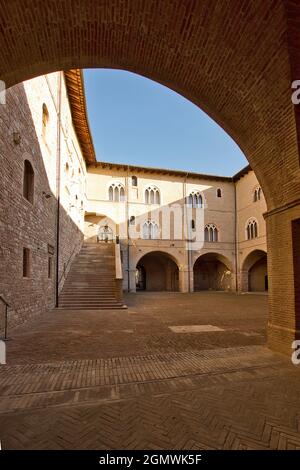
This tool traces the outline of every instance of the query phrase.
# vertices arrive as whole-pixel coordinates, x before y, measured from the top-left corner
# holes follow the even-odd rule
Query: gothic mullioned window
[[[258,224],[256,220],[257,219],[252,218],[247,222],[246,231],[246,238],[249,240],[253,239],[258,237]]]
[[[213,224],[208,224],[205,226],[204,235],[204,240],[207,242],[218,242],[219,235],[217,227]]]
[[[159,234],[159,230],[158,225],[156,222],[148,220],[143,225],[142,239],[157,239]]]
[[[194,208],[202,208],[203,206],[203,200],[202,196],[199,191],[193,191],[189,194],[188,199],[188,206]]]
[[[262,191],[260,187],[258,187],[254,190],[253,197],[253,201],[256,202],[262,199],[261,198]]]
[[[158,188],[154,186],[150,186],[146,188],[145,193],[145,203],[148,204],[160,204],[160,192]]]
[[[109,201],[120,202],[121,200],[121,202],[125,200],[125,191],[124,186],[120,183],[112,183],[109,187],[109,192],[108,190],[109,197]]]

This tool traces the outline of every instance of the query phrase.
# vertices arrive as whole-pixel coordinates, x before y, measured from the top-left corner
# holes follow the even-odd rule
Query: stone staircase
[[[115,272],[115,245],[112,243],[96,243],[84,245],[72,264],[59,298],[59,308],[66,309],[78,309],[82,310],[101,309],[119,309],[124,307],[117,283]]]

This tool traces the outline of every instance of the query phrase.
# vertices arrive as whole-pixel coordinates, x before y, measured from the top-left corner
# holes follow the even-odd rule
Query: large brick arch
[[[232,136],[245,152],[262,185],[270,209],[283,202],[294,199],[294,190],[300,191],[297,139],[294,111],[291,101],[289,44],[293,35],[287,36],[286,2],[273,0],[229,0],[225,2],[205,0],[150,0],[143,2],[136,0],[106,0],[99,2],[92,0],[62,0],[58,2],[39,0],[16,0],[12,2],[1,1],[0,56],[0,77],[8,86],[47,72],[75,67],[109,67],[130,70],[146,76],[166,85],[188,98],[208,113]],[[273,191],[275,179],[281,182],[282,191]],[[283,172],[284,163],[288,158],[289,164]],[[293,190],[289,190],[291,177],[293,181]],[[286,146],[287,138],[289,142],[288,156]]]
[[[92,0],[16,0],[12,1],[0,0],[0,78],[9,86],[41,74],[61,69],[92,67],[109,67],[130,70],[162,83],[186,97],[204,110],[232,136],[244,151],[262,186],[268,204],[268,230],[270,289],[270,307],[269,340],[271,346],[282,351],[290,351],[290,341],[300,334],[296,327],[296,317],[300,316],[299,305],[295,303],[295,292],[292,243],[291,221],[300,217],[300,179],[298,137],[300,133],[300,110],[291,103],[291,80],[300,79],[300,63],[299,32],[300,4],[295,0],[229,0],[225,1],[199,0],[104,0],[96,2]]]

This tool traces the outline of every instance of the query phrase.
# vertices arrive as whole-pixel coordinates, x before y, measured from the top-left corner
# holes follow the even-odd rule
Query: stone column
[[[300,202],[287,205],[283,208],[273,210],[266,214],[268,253],[269,302],[268,337],[268,345],[272,349],[288,355],[292,354],[292,342],[296,339],[300,339]]]
[[[249,279],[248,281],[249,276],[249,272],[246,270],[242,270],[240,271],[239,284],[239,292],[248,292],[249,290]]]
[[[129,292],[135,293],[136,291],[136,269],[134,268],[135,269],[130,269],[128,274],[129,276],[130,285],[130,289]]]
[[[186,293],[189,291],[188,284],[188,271],[187,267],[184,267],[179,269],[179,292]]]

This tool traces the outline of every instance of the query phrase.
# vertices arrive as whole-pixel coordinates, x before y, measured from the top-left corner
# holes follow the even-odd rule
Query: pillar
[[[136,291],[136,269],[134,268],[135,269],[130,269],[128,273],[129,279],[129,292],[135,293]]]
[[[238,291],[241,292],[248,292],[249,290],[249,274],[248,270],[241,270],[240,273],[238,285]]]
[[[268,249],[269,296],[268,346],[272,349],[291,356],[292,350],[292,342],[296,339],[300,339],[300,203],[298,204],[291,204],[283,208],[273,210],[266,214]]]
[[[189,292],[189,272],[187,268],[180,268],[179,271],[179,292],[185,293]]]

